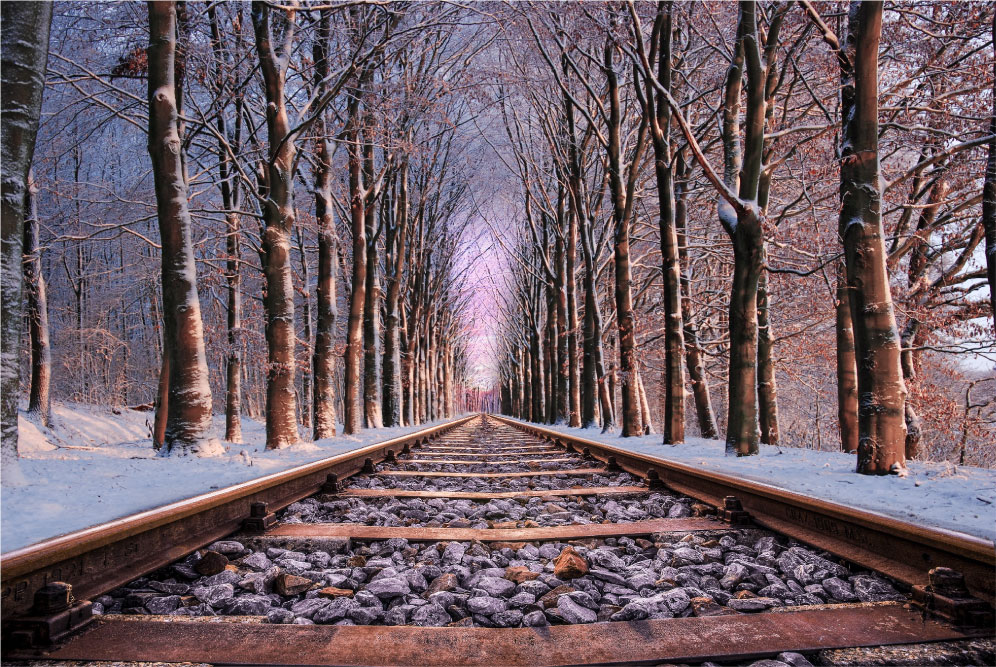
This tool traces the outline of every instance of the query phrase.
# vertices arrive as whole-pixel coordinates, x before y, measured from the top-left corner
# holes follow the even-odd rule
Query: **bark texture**
[[[298,442],[295,384],[296,367],[295,350],[296,345],[295,312],[290,237],[295,224],[295,213],[293,201],[293,181],[296,150],[295,138],[290,133],[290,123],[285,102],[285,80],[294,40],[295,15],[293,11],[282,13],[272,12],[267,3],[256,0],[252,5],[252,18],[266,101],[266,120],[268,136],[268,158],[265,171],[266,195],[263,212],[265,226],[262,243],[266,289],[264,299],[267,320],[266,335],[268,350],[266,421],[267,449],[281,448]],[[275,30],[274,22],[281,22],[280,30]]]
[[[42,269],[39,241],[39,225],[37,201],[37,187],[29,171],[23,242],[23,255],[24,281],[31,356],[31,378],[28,411],[38,415],[44,425],[50,426],[50,397],[51,359],[46,284]]]
[[[888,278],[881,215],[880,171],[878,149],[878,50],[882,24],[882,2],[851,2],[848,14],[848,29],[841,60],[841,100],[842,118],[841,153],[841,205],[839,231],[844,247],[856,355],[859,427],[857,471],[866,474],[887,474],[903,467],[906,435],[905,412],[906,389],[900,364],[901,346],[893,308]]]
[[[165,453],[210,455],[220,453],[220,445],[209,437],[212,411],[212,397],[209,383],[192,240],[183,154],[180,140],[175,62],[176,52],[177,17],[176,3],[167,1],[148,2],[150,28],[148,97],[149,101],[149,150],[152,161],[161,241],[164,336],[164,355],[169,357],[169,395],[163,447]]]
[[[336,436],[335,356],[334,347],[337,313],[336,264],[337,240],[332,193],[333,174],[332,169],[332,144],[328,136],[326,113],[322,112],[316,123],[317,163],[315,167],[315,207],[318,232],[318,256],[316,298],[316,329],[312,363],[314,383],[313,396],[313,436],[315,440]],[[331,10],[322,10],[319,20],[318,36],[313,47],[315,67],[316,89],[324,95],[330,68],[328,52],[331,35]]]

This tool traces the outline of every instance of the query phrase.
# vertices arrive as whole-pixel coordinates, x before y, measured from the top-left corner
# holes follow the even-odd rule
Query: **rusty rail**
[[[3,620],[27,613],[32,605],[35,592],[50,582],[61,581],[71,584],[76,597],[82,599],[94,597],[176,560],[239,529],[254,503],[266,503],[268,511],[278,510],[319,490],[330,474],[337,474],[340,479],[360,472],[366,459],[383,460],[388,451],[423,443],[475,418],[469,416],[270,475],[47,540],[3,554],[0,558],[0,598]]]
[[[992,605],[996,599],[996,553],[992,542],[952,531],[915,525],[871,512],[812,498],[764,484],[697,469],[691,466],[625,450],[595,441],[507,418],[493,415],[495,419],[560,446],[589,451],[596,458],[607,462],[611,456],[623,470],[646,477],[653,469],[668,488],[721,508],[726,496],[736,496],[756,524],[826,551],[867,568],[878,571],[910,586],[928,584],[928,571],[941,565],[964,573],[970,592]]]

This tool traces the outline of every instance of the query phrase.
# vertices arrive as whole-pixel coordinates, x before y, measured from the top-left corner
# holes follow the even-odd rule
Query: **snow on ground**
[[[855,456],[843,453],[761,445],[759,456],[727,458],[723,441],[690,438],[682,445],[663,445],[660,435],[626,438],[611,432],[603,434],[598,430],[541,425],[546,428],[596,441],[626,450],[770,485],[812,497],[874,512],[919,525],[939,527],[992,540],[996,539],[996,470],[954,465],[947,463],[908,462],[908,475],[866,476],[855,473]]]
[[[368,430],[355,435],[305,442],[280,450],[265,451],[265,425],[247,417],[242,417],[243,445],[224,443],[227,452],[221,457],[161,457],[152,449],[149,426],[154,413],[74,404],[53,404],[53,427],[48,429],[22,411],[19,420],[20,469],[28,485],[16,487],[1,485],[2,509],[0,516],[0,551],[7,552],[52,537],[101,523],[352,450],[431,426],[426,424],[415,427]],[[214,429],[219,441],[224,433],[224,415],[214,415]]]

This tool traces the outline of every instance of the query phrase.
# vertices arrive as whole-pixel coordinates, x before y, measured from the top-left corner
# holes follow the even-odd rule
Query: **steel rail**
[[[494,419],[561,446],[590,451],[593,456],[606,462],[612,456],[617,465],[626,471],[645,477],[653,469],[668,488],[721,508],[726,497],[735,495],[756,524],[834,554],[869,569],[878,571],[910,586],[928,584],[928,571],[939,566],[949,567],[964,574],[969,591],[992,605],[996,599],[996,552],[992,541],[944,529],[920,526],[872,512],[813,498],[765,484],[746,480],[627,450],[596,441],[492,414]]]
[[[71,583],[76,598],[87,599],[109,591],[151,571],[180,559],[197,549],[237,531],[250,514],[251,504],[263,502],[271,513],[320,490],[330,473],[341,479],[360,472],[366,459],[383,460],[389,449],[396,454],[403,446],[421,444],[473,419],[472,415],[269,475],[53,538],[0,555],[0,598],[3,620],[29,613],[36,591],[52,581]]]

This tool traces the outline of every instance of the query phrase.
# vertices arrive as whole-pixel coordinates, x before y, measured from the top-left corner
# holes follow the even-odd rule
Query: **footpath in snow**
[[[226,454],[216,457],[160,457],[152,447],[147,420],[151,421],[153,413],[71,404],[52,404],[53,428],[45,428],[21,412],[19,424],[20,469],[28,484],[21,486],[2,485],[2,513],[0,517],[0,551],[6,552],[46,539],[329,457],[426,428],[443,421],[413,427],[366,430],[357,434],[301,443],[281,450],[265,450],[265,425],[244,416],[242,420],[243,444],[224,443]],[[224,434],[224,415],[215,415],[214,427],[217,437]]]
[[[996,541],[996,470],[941,463],[909,461],[907,475],[868,476],[856,474],[854,454],[762,445],[758,457],[726,457],[723,441],[691,437],[682,445],[663,445],[659,434],[624,439],[616,432],[601,433],[599,429],[585,429],[554,425],[539,425],[545,428],[584,438],[626,450],[766,484],[812,497],[878,513],[917,525],[938,527]]]

